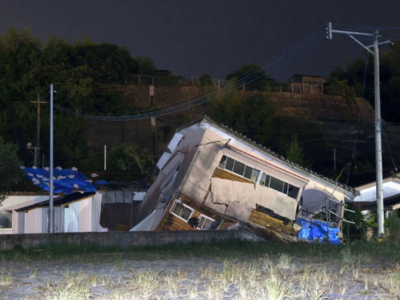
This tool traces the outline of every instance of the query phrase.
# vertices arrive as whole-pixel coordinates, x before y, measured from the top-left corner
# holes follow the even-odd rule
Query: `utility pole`
[[[378,236],[380,237],[384,232],[384,217],[383,194],[383,186],[382,163],[382,153],[381,130],[381,121],[380,98],[380,86],[379,53],[379,45],[390,43],[392,42],[388,41],[378,43],[379,35],[378,29],[371,33],[367,33],[347,31],[335,30],[332,29],[332,23],[328,23],[327,30],[327,38],[332,40],[332,34],[334,33],[347,35],[374,56],[374,76],[375,98],[375,146],[376,168],[376,194],[377,204],[378,226]],[[374,40],[372,45],[366,46],[354,37],[354,35],[358,35],[370,37]],[[370,48],[374,48],[373,52]]]
[[[152,80],[152,84],[149,88],[150,96],[151,106],[153,106],[154,102],[154,88],[155,90],[154,83],[154,76],[151,76]]]
[[[50,87],[50,161],[49,165],[50,171],[50,175],[49,198],[49,233],[53,233],[54,231],[54,218],[53,197],[53,191],[54,193],[53,186],[53,91],[53,84],[51,84]]]
[[[336,171],[336,149],[334,149],[334,171]]]
[[[36,146],[30,148],[34,149],[34,166],[38,167],[40,163],[40,118],[41,107],[40,104],[44,104],[48,103],[44,101],[40,101],[39,97],[39,93],[37,96],[37,101],[31,101],[31,103],[34,103],[37,109],[37,127]]]
[[[106,170],[107,160],[107,152],[106,145],[104,145],[104,170]]]

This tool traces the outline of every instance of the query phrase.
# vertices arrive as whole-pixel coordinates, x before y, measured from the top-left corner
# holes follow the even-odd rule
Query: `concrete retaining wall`
[[[231,239],[248,240],[261,240],[258,237],[242,231],[166,231],[164,232],[98,232],[76,233],[33,234],[13,234],[0,236],[0,250],[10,250],[17,246],[21,246],[24,248],[33,248],[45,246],[51,244],[63,244],[80,245],[87,244],[108,247],[112,246],[129,247],[154,246],[159,246],[170,243],[210,242],[213,240],[227,240]]]

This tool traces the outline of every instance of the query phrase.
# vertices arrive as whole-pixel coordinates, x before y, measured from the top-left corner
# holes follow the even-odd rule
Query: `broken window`
[[[221,160],[219,166],[219,168],[227,170],[232,172],[238,175],[248,179],[254,182],[256,182],[260,173],[260,171],[248,166],[243,163],[242,163],[224,155]]]
[[[215,220],[212,219],[206,216],[202,215],[200,215],[199,219],[199,223],[197,228],[200,229],[208,229]]]
[[[176,200],[172,207],[170,212],[174,215],[186,221],[188,221],[194,211],[194,210],[184,204],[180,203]]]
[[[219,168],[225,169],[225,166],[227,161],[227,157],[224,155],[221,160],[219,166]]]
[[[4,211],[0,211],[0,229],[11,229],[12,227],[12,211],[8,211],[2,210]]]
[[[265,186],[268,187],[269,187],[269,184],[271,176],[268,175],[264,173],[263,172],[262,177],[260,181],[260,184]]]
[[[299,188],[289,184],[288,195],[288,196],[292,198],[297,199],[298,193],[299,195],[299,190],[300,190]]]

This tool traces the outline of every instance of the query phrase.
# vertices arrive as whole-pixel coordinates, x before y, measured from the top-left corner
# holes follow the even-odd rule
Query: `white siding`
[[[54,218],[55,232],[80,232],[101,231],[100,218],[102,199],[103,194],[97,193],[94,197],[70,204],[68,208],[62,207],[54,207]],[[19,213],[15,212],[15,209],[41,202],[49,199],[49,196],[8,196],[0,208],[0,210],[8,210],[12,211],[12,229],[8,229],[0,230],[0,234],[35,233],[48,233],[48,208],[39,208],[31,210],[26,213],[23,212]],[[129,192],[126,196],[132,201],[133,192]]]
[[[41,233],[48,233],[49,231],[49,208],[43,208],[42,211],[41,220],[42,218],[41,225]]]
[[[88,232],[92,231],[92,199],[94,198],[90,198],[78,202],[79,206],[78,223],[79,232]]]
[[[65,208],[63,207],[55,207],[54,210],[54,232],[58,232],[59,233],[64,232],[64,218]]]
[[[102,231],[102,228],[100,224],[100,218],[102,201],[103,195],[97,192],[94,198],[92,198],[92,226],[91,231],[98,232]]]
[[[83,232],[100,231],[100,216],[101,208],[102,194],[97,193],[94,197],[70,204],[69,208],[65,208],[64,219],[64,232]]]
[[[25,214],[25,233],[42,233],[42,220],[43,210],[46,210],[44,209],[34,209]]]
[[[19,213],[15,212],[15,209],[41,202],[46,200],[50,197],[44,195],[44,196],[34,196],[9,196],[1,203],[0,210],[7,210],[12,211],[12,229],[6,230],[0,230],[0,234],[6,234],[29,233],[37,233],[41,232],[41,219],[34,221],[31,214],[29,218],[26,219],[26,214],[23,218],[23,213]],[[26,231],[27,226],[31,226],[33,224],[37,224],[30,228]],[[37,214],[41,217],[41,213]],[[26,221],[28,222],[26,225]]]
[[[17,233],[20,234],[24,234],[25,232],[25,213],[23,212],[21,212],[16,214],[18,218],[18,226]]]
[[[64,232],[78,232],[79,230],[79,222],[78,218],[79,214],[79,202],[75,202],[77,203],[70,204],[68,208],[65,208],[64,219]]]

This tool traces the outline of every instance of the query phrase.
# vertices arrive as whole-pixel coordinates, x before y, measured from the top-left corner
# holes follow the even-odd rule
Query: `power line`
[[[161,116],[178,112],[197,106],[216,99],[229,93],[236,90],[235,84],[231,87],[227,87],[217,94],[212,93],[204,96],[182,104],[161,110],[158,110],[154,112],[127,116],[111,117],[100,117],[86,114],[82,114],[78,115],[78,116],[90,119],[109,121],[125,121],[145,119],[158,116]],[[66,109],[60,109],[75,116],[76,114],[74,111]],[[253,79],[241,84],[246,84],[251,82],[259,78],[259,76],[251,78]],[[301,53],[305,52],[314,46],[305,49]],[[273,70],[281,66],[283,63],[272,69]],[[57,107],[59,109],[61,108]]]
[[[353,151],[350,164],[350,167],[347,178],[346,184],[347,186],[350,178],[351,170],[353,165],[355,154],[357,142],[357,140],[359,132],[359,128],[361,116],[361,110],[360,110],[358,118],[357,130],[355,138]],[[365,88],[366,84],[366,80],[367,72],[368,62],[370,54],[368,51],[367,54],[365,65],[364,77],[362,93],[362,100],[364,97]],[[361,108],[362,110],[362,105]]]
[[[385,141],[386,141],[386,145],[387,145],[390,156],[395,169],[396,174],[397,172],[397,167],[396,165],[390,149],[386,136],[385,132],[382,125],[381,126],[381,127]]]
[[[178,112],[214,100],[235,90],[237,85],[242,86],[243,84],[247,84],[259,78],[263,74],[251,73],[240,80],[228,85],[221,90],[212,92],[208,94],[181,104],[152,112],[121,116],[98,116],[91,114],[78,114],[74,111],[70,109],[59,107],[61,106],[54,106],[59,110],[80,117],[94,120],[111,121],[125,121],[145,119],[153,117],[165,115]],[[278,57],[263,68],[269,68],[266,72],[270,72],[278,68],[289,61],[297,57],[315,46],[318,39],[318,34],[313,36],[310,38],[304,39],[289,51]]]

